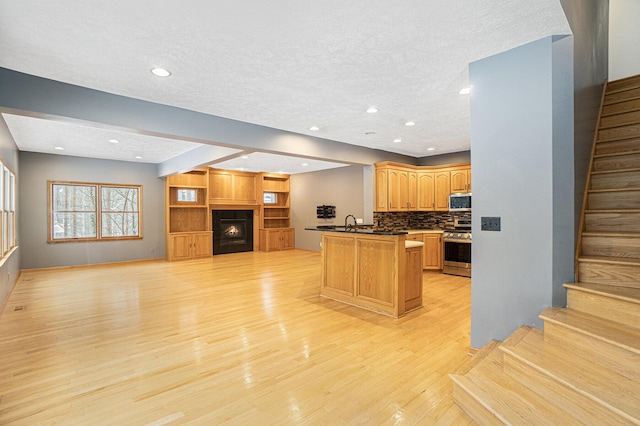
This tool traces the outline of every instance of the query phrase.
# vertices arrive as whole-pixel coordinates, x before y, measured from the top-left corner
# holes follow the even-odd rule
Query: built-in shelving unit
[[[268,173],[260,173],[258,177],[259,178],[261,211],[260,250],[267,251],[289,249],[294,247],[294,230],[291,226],[290,213],[290,180],[289,175]]]
[[[178,260],[212,256],[212,241],[210,213],[208,203],[208,172],[205,168],[193,171],[168,177],[166,181],[166,212],[165,216],[166,226],[166,253],[168,260]]]

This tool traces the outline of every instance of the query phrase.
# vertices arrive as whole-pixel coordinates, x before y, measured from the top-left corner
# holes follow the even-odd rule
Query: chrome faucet
[[[351,230],[355,231],[357,228],[357,221],[356,217],[350,214],[345,217],[345,230],[347,231],[351,231]],[[353,219],[353,225],[348,223],[348,219],[351,218]]]

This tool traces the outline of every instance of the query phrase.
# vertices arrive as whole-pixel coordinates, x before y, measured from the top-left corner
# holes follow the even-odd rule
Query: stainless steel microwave
[[[452,193],[449,197],[449,211],[454,212],[471,211],[471,199],[472,193]]]

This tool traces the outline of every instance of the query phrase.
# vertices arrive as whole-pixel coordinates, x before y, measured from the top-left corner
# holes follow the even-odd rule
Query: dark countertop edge
[[[382,235],[389,236],[402,235],[406,235],[409,233],[405,231],[378,231],[371,229],[358,229],[354,230],[336,229],[326,228],[308,227],[304,227],[305,230],[325,232],[345,233],[354,234]]]

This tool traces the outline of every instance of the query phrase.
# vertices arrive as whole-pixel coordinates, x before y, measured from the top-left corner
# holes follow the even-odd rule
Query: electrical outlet
[[[501,229],[501,218],[499,217],[481,217],[481,230],[484,231],[500,231]]]

